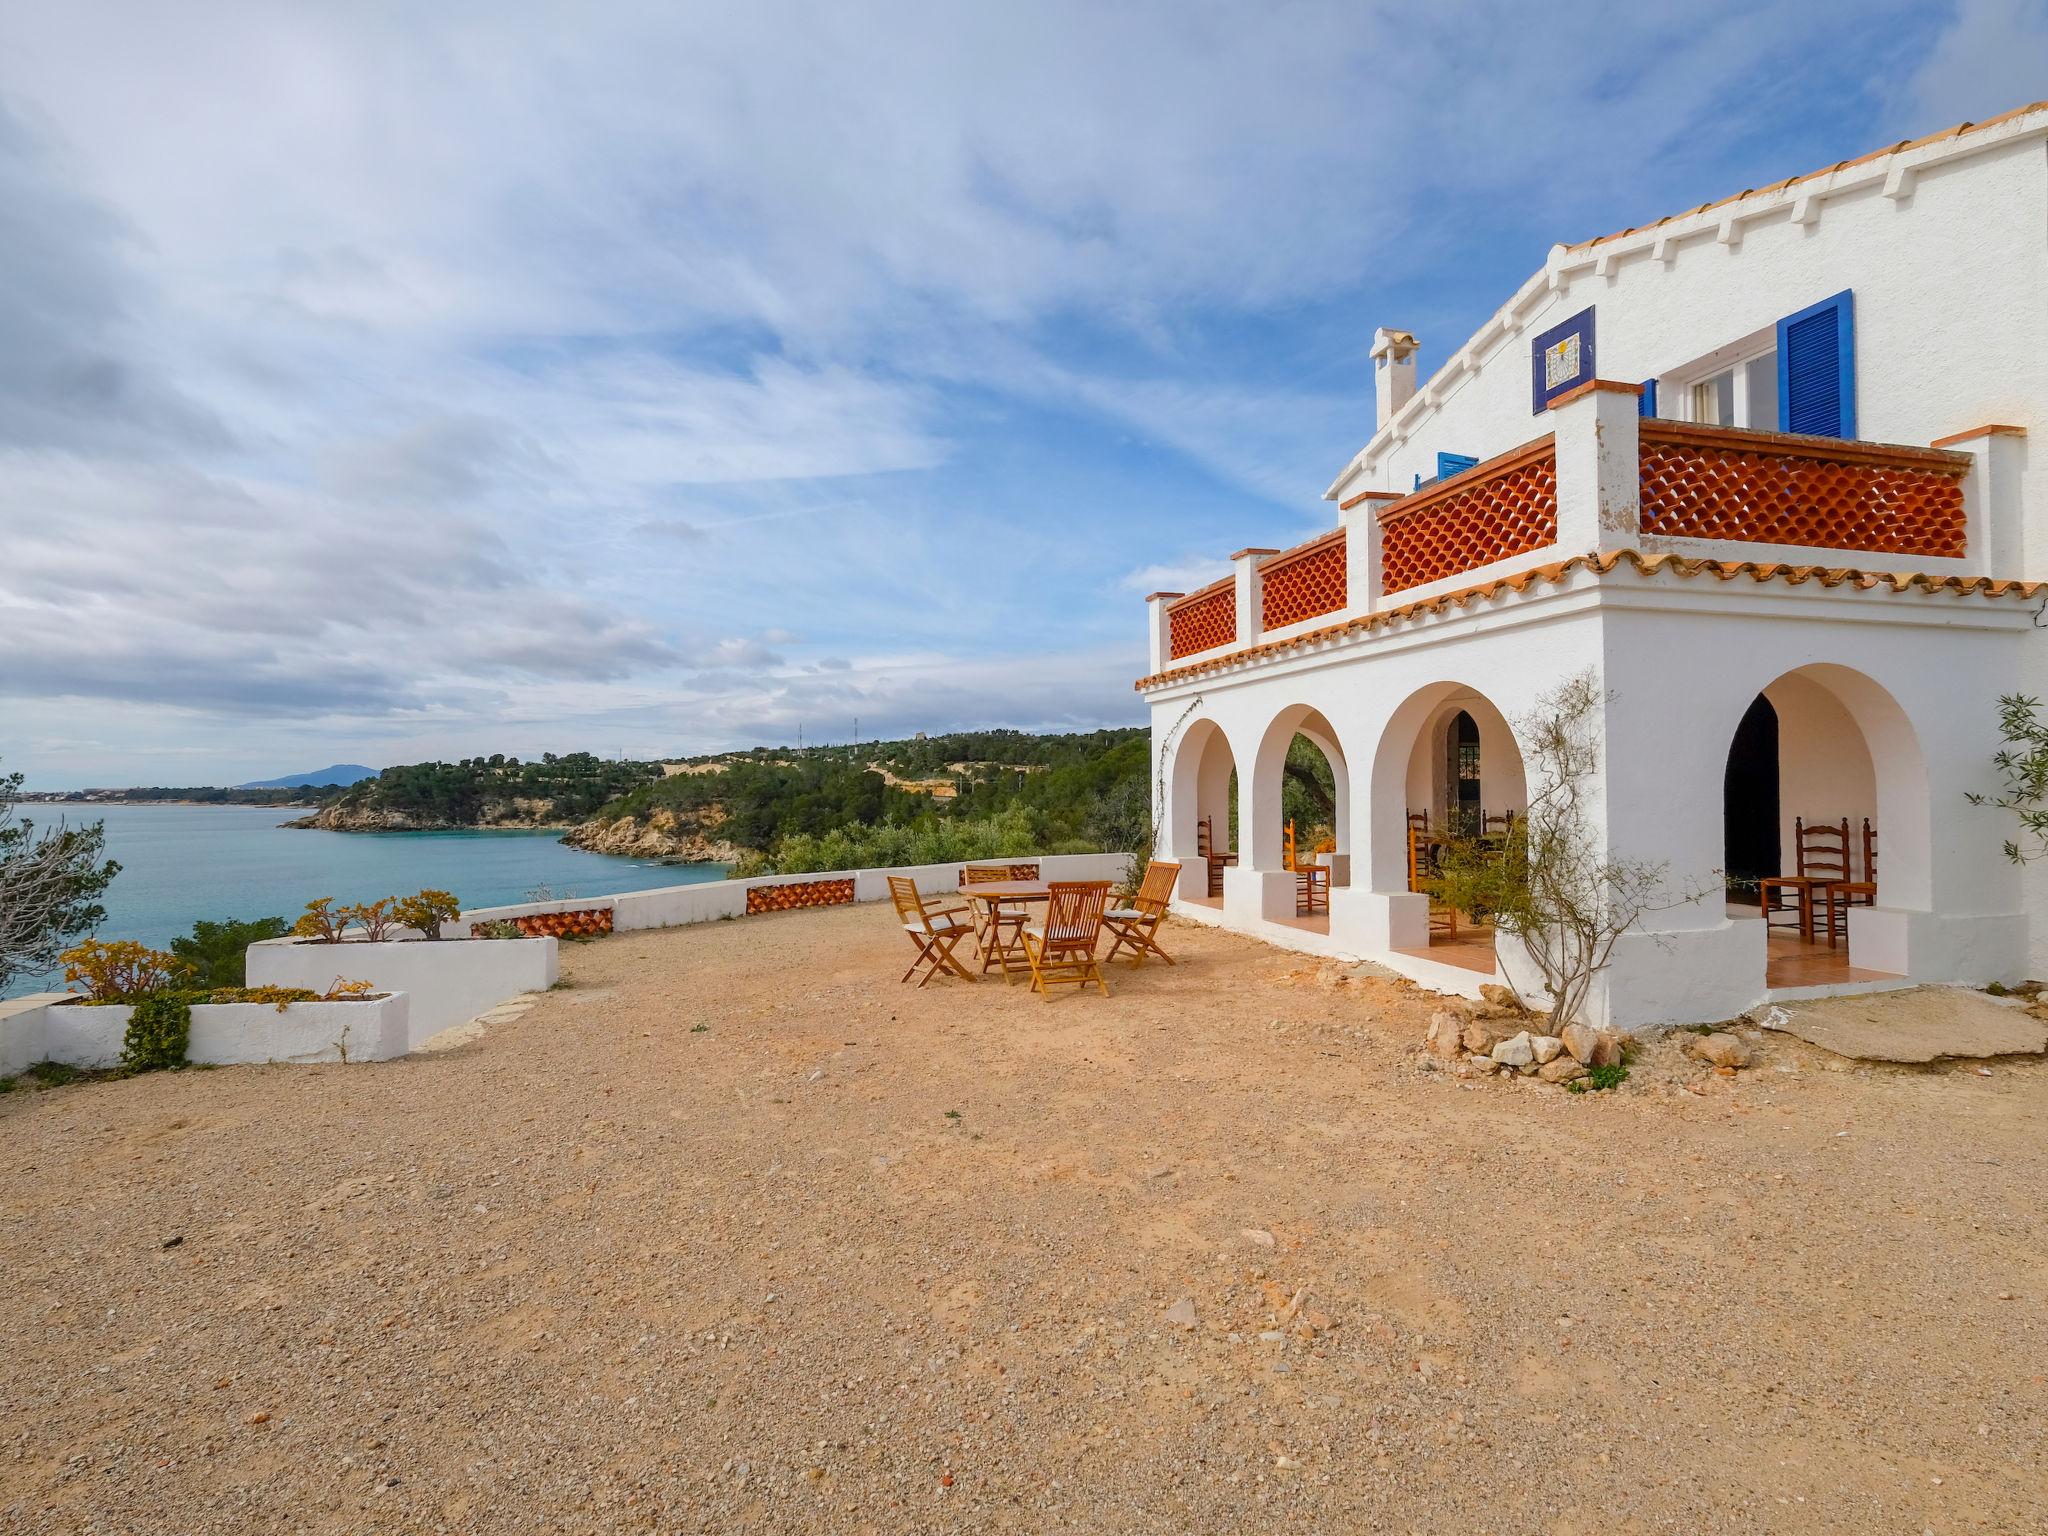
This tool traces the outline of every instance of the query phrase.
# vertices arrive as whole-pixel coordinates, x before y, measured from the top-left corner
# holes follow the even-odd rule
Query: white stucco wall
[[[541,937],[499,940],[408,941],[369,943],[354,939],[335,946],[282,937],[252,945],[247,952],[247,977],[249,985],[278,985],[327,992],[338,979],[369,981],[377,991],[404,992],[408,997],[412,1046],[447,1028],[468,1021],[508,998],[552,987],[558,973],[557,939]]]
[[[1729,748],[1740,717],[1767,686],[1787,700],[1790,758],[1782,802],[1794,811],[1809,799],[1859,823],[1866,804],[1881,836],[1879,908],[1852,916],[1849,957],[1855,964],[1924,981],[2017,981],[2028,964],[2020,879],[1998,850],[2006,825],[1965,798],[1990,786],[1997,696],[2016,685],[2031,612],[2018,601],[1615,574],[1599,581],[1581,572],[1563,586],[1543,586],[1319,648],[1269,656],[1150,691],[1156,729],[1189,710],[1247,763],[1275,724],[1308,705],[1326,717],[1350,764],[1351,888],[1333,891],[1327,934],[1305,934],[1293,923],[1294,883],[1274,858],[1254,857],[1226,873],[1223,923],[1291,946],[1378,959],[1433,983],[1473,991],[1485,977],[1420,967],[1398,950],[1427,944],[1427,903],[1406,893],[1405,813],[1414,803],[1419,735],[1457,700],[1487,724],[1471,701],[1477,679],[1504,732],[1562,679],[1591,668],[1605,684],[1605,759],[1590,814],[1614,857],[1665,862],[1668,894],[1705,897],[1648,914],[1619,949],[1592,1016],[1630,1026],[1726,1020],[1764,999],[1764,932],[1754,918],[1730,917],[1720,896],[1724,855],[1723,784]],[[1279,821],[1278,775],[1241,778],[1242,849],[1267,846],[1258,828]],[[1170,856],[1196,863],[1177,805],[1169,805]],[[1170,793],[1186,781],[1167,764]]]
[[[404,1055],[408,1049],[408,1000],[402,992],[373,1000],[293,1003],[281,1011],[273,1004],[194,1004],[187,1060],[201,1064],[309,1063],[378,1061]],[[0,1016],[0,1059],[9,1073],[43,1060],[89,1069],[119,1066],[131,1008],[125,1005],[87,1006],[64,1000]]]
[[[2015,464],[2028,549],[1970,552],[1977,571],[2036,579],[2048,574],[2048,474],[2041,468],[2039,441],[2048,428],[2048,182],[2048,111],[2009,127],[1901,159],[1920,166],[1902,196],[1887,195],[1885,168],[1841,177],[1850,190],[1828,197],[1826,184],[1808,186],[1807,223],[1797,223],[1799,190],[1735,206],[1734,244],[1721,243],[1726,209],[1578,251],[1559,250],[1472,347],[1426,383],[1391,435],[1376,436],[1331,490],[1338,500],[1368,489],[1407,491],[1417,473],[1432,478],[1439,450],[1491,457],[1550,430],[1547,418],[1530,411],[1530,342],[1545,329],[1593,305],[1598,376],[1631,382],[1663,377],[1846,288],[1854,293],[1858,437],[1917,446],[1989,422],[2031,429]],[[1423,338],[1425,357],[1466,348],[1464,337]],[[1677,414],[1666,389],[1662,413]]]

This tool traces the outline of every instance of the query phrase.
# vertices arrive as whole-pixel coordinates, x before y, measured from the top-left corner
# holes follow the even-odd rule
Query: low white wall
[[[65,999],[68,993],[43,993],[0,1002],[0,1076],[11,1075],[30,1065],[48,1059],[46,1045],[46,1014],[50,1006]]]
[[[838,870],[704,882],[637,892],[519,904],[465,911],[459,920],[444,927],[445,934],[468,934],[470,924],[557,912],[611,909],[615,931],[676,926],[744,915],[748,889],[819,881],[853,879],[856,902],[886,900],[889,876],[909,876],[922,894],[955,890],[962,865],[1009,862],[1037,864],[1044,880],[1123,880],[1129,868],[1130,855],[1119,853],[1054,855],[1018,855],[1012,859],[956,860],[943,863],[864,870]]]
[[[369,981],[376,991],[403,992],[409,997],[411,1044],[471,1019],[513,996],[549,989],[558,976],[558,941],[551,937],[494,940],[366,942],[352,939],[339,945],[309,943],[289,938],[263,941],[248,947],[247,978],[249,985],[280,985],[326,992],[338,978]]]
[[[269,1003],[193,1004],[188,1060],[200,1064],[301,1063],[383,1060],[405,1054],[409,1047],[407,996],[397,993],[371,1000],[300,1002],[281,1010]],[[0,1016],[0,1059],[8,1073],[44,1060],[99,1070],[119,1065],[132,1008],[127,1005],[88,1006],[69,1001],[23,1000],[36,1006]]]

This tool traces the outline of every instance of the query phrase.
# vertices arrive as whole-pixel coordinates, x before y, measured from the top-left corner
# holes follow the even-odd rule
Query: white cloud
[[[1402,14],[1316,0],[1272,10],[1207,1],[1103,6],[526,4],[290,6],[235,0],[174,6],[77,0],[0,14],[0,698],[67,776],[215,742],[224,778],[297,764],[320,732],[342,756],[580,747],[575,731],[612,732],[667,752],[838,715],[925,725],[1132,718],[1143,620],[1119,588],[1197,585],[1247,542],[1291,542],[1328,524],[1316,493],[1369,427],[1362,313],[1330,369],[1300,380],[1208,335],[1211,321],[1257,334],[1338,294],[1430,274],[1486,218],[1574,237],[1589,209],[1682,158],[1782,60],[1872,12],[1853,1],[1673,13],[1614,0],[1531,18],[1472,0]],[[1970,5],[1914,87],[1932,102],[2033,24],[2011,5]],[[1097,491],[1054,431],[1121,441],[1128,478]],[[1151,485],[1155,468],[1217,489],[1195,514]],[[120,720],[82,732],[76,718],[113,703]]]
[[[1953,20],[1904,84],[1902,96],[1918,133],[1931,132],[1964,121],[1978,120],[2048,97],[2048,0],[1957,0]]]

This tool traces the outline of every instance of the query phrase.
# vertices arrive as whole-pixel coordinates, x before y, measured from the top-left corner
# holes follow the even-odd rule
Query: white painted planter
[[[401,992],[374,999],[291,1003],[282,1010],[269,1003],[193,1004],[188,1060],[202,1064],[358,1062],[391,1059],[408,1050],[408,998]],[[132,1009],[129,1005],[90,1006],[66,1001],[39,1005],[0,1020],[0,1060],[10,1072],[43,1059],[90,1070],[118,1066]]]
[[[368,981],[378,991],[402,992],[409,997],[409,1046],[473,1018],[514,995],[548,990],[558,976],[558,947],[555,938],[376,942],[350,940],[338,946],[286,938],[252,944],[247,953],[247,980],[250,985],[280,985],[326,992],[338,977]]]

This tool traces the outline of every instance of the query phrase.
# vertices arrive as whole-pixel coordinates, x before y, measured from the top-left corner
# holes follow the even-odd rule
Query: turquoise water
[[[137,939],[158,948],[190,930],[193,920],[279,916],[292,920],[313,897],[334,896],[340,905],[435,887],[453,892],[466,908],[513,903],[543,885],[556,897],[593,896],[721,879],[725,865],[659,865],[567,847],[551,832],[345,833],[284,828],[280,824],[307,813],[301,810],[232,806],[124,805],[29,805],[21,809],[39,824],[104,820],[108,855],[124,866],[102,901],[109,915],[98,936]],[[24,978],[6,990],[14,994],[38,990],[39,982]]]

